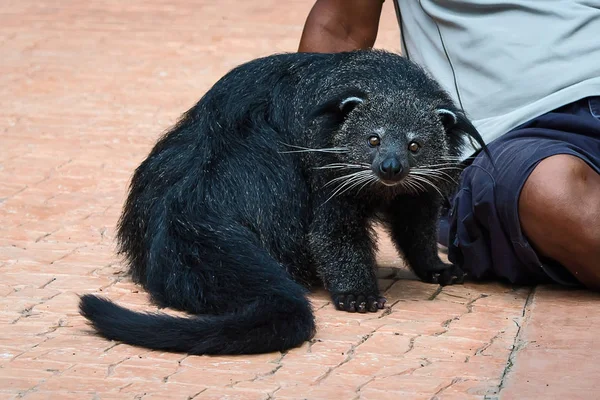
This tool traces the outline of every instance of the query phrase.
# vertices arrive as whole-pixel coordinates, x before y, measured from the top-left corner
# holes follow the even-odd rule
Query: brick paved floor
[[[410,279],[389,244],[382,245],[380,279],[391,307],[376,315],[354,315],[334,311],[322,291],[313,295],[318,321],[318,334],[313,342],[284,354],[235,357],[196,357],[147,351],[93,337],[76,310],[77,293],[100,292],[127,305],[148,309],[146,294],[123,276],[120,261],[114,256],[114,231],[129,177],[159,135],[217,79],[235,64],[272,52],[294,51],[311,1],[206,1],[160,0],[18,1],[4,0],[0,12],[0,398],[49,399],[270,399],[480,399],[597,398],[598,363],[600,318],[595,313],[598,296],[582,291],[569,291],[552,287],[516,288],[498,284],[456,286],[442,289]],[[377,46],[398,51],[399,43],[391,1],[387,1]]]

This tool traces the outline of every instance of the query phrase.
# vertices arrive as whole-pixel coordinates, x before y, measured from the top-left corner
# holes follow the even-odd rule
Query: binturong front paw
[[[468,274],[459,267],[452,264],[447,264],[440,261],[437,269],[427,271],[420,277],[422,281],[429,283],[437,284],[444,286],[455,284],[460,284],[464,282]]]
[[[361,313],[372,312],[376,312],[380,309],[383,309],[386,302],[385,298],[376,294],[348,293],[338,293],[336,294],[332,294],[332,299],[336,309],[349,312],[357,312]]]

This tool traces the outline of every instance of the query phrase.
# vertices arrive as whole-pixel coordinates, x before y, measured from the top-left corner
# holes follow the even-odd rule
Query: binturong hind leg
[[[102,336],[134,345],[160,350],[184,352],[191,354],[245,354],[281,351],[297,346],[312,338],[315,332],[314,318],[310,304],[306,296],[307,290],[293,280],[286,270],[242,228],[228,226],[227,229],[195,230],[199,235],[194,242],[195,246],[184,247],[189,251],[186,255],[171,259],[169,273],[161,276],[166,280],[161,288],[163,304],[171,306],[175,304],[195,304],[196,309],[203,310],[205,314],[186,318],[175,317],[162,313],[149,314],[132,312],[105,300],[92,296],[84,296],[80,304],[81,312]],[[194,285],[198,288],[193,298],[184,298],[181,294],[166,292],[166,288],[175,288],[177,271],[173,266],[174,261],[178,263],[185,258],[187,265],[178,264],[179,268],[188,268],[193,275],[180,275],[189,277],[196,276]],[[160,281],[153,281],[151,275],[145,284],[157,294]],[[183,250],[182,241],[177,239],[178,246],[172,249]],[[222,237],[221,232],[227,232],[227,237]],[[193,292],[184,291],[186,296]],[[169,260],[165,254],[164,263]]]

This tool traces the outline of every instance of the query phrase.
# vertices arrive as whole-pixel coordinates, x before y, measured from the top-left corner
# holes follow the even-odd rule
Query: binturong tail
[[[315,335],[315,321],[311,305],[307,297],[308,289],[294,280],[291,274],[264,248],[251,231],[235,223],[223,223],[222,217],[209,224],[204,214],[199,222],[195,213],[184,217],[171,217],[168,224],[163,222],[168,218],[163,217],[149,228],[152,235],[146,246],[144,261],[139,263],[134,259],[130,267],[134,281],[141,284],[149,293],[154,303],[177,310],[188,312],[188,316],[174,316],[162,312],[148,313],[129,310],[108,300],[88,294],[81,297],[79,307],[82,314],[102,337],[128,344],[157,350],[186,353],[196,355],[216,355],[266,353],[286,350],[300,345]],[[124,249],[131,254],[138,252],[140,245],[125,242]],[[128,224],[123,226],[124,237],[136,237],[130,231]],[[131,226],[136,226],[138,219],[132,219]]]
[[[195,355],[242,354],[265,353],[284,350],[298,346],[311,338],[315,332],[314,318],[309,301],[302,295],[292,297],[288,294],[284,297],[258,300],[231,314],[194,316],[189,318],[172,316],[164,313],[146,313],[129,310],[103,298],[92,295],[81,296],[80,305],[81,313],[103,337],[128,344],[158,350],[189,353]]]

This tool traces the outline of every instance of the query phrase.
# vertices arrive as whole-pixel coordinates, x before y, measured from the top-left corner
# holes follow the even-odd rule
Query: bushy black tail
[[[115,304],[109,300],[92,295],[83,295],[80,302],[80,313],[89,320],[97,331],[106,338],[123,342],[132,345],[158,350],[180,352],[197,355],[206,354],[248,354],[281,351],[298,346],[311,338],[315,332],[314,318],[309,302],[298,290],[295,283],[290,281],[291,294],[277,298],[264,298],[250,304],[234,313],[223,315],[204,315],[187,318],[168,315],[164,313],[145,313],[132,311]],[[293,292],[299,293],[294,297]]]

